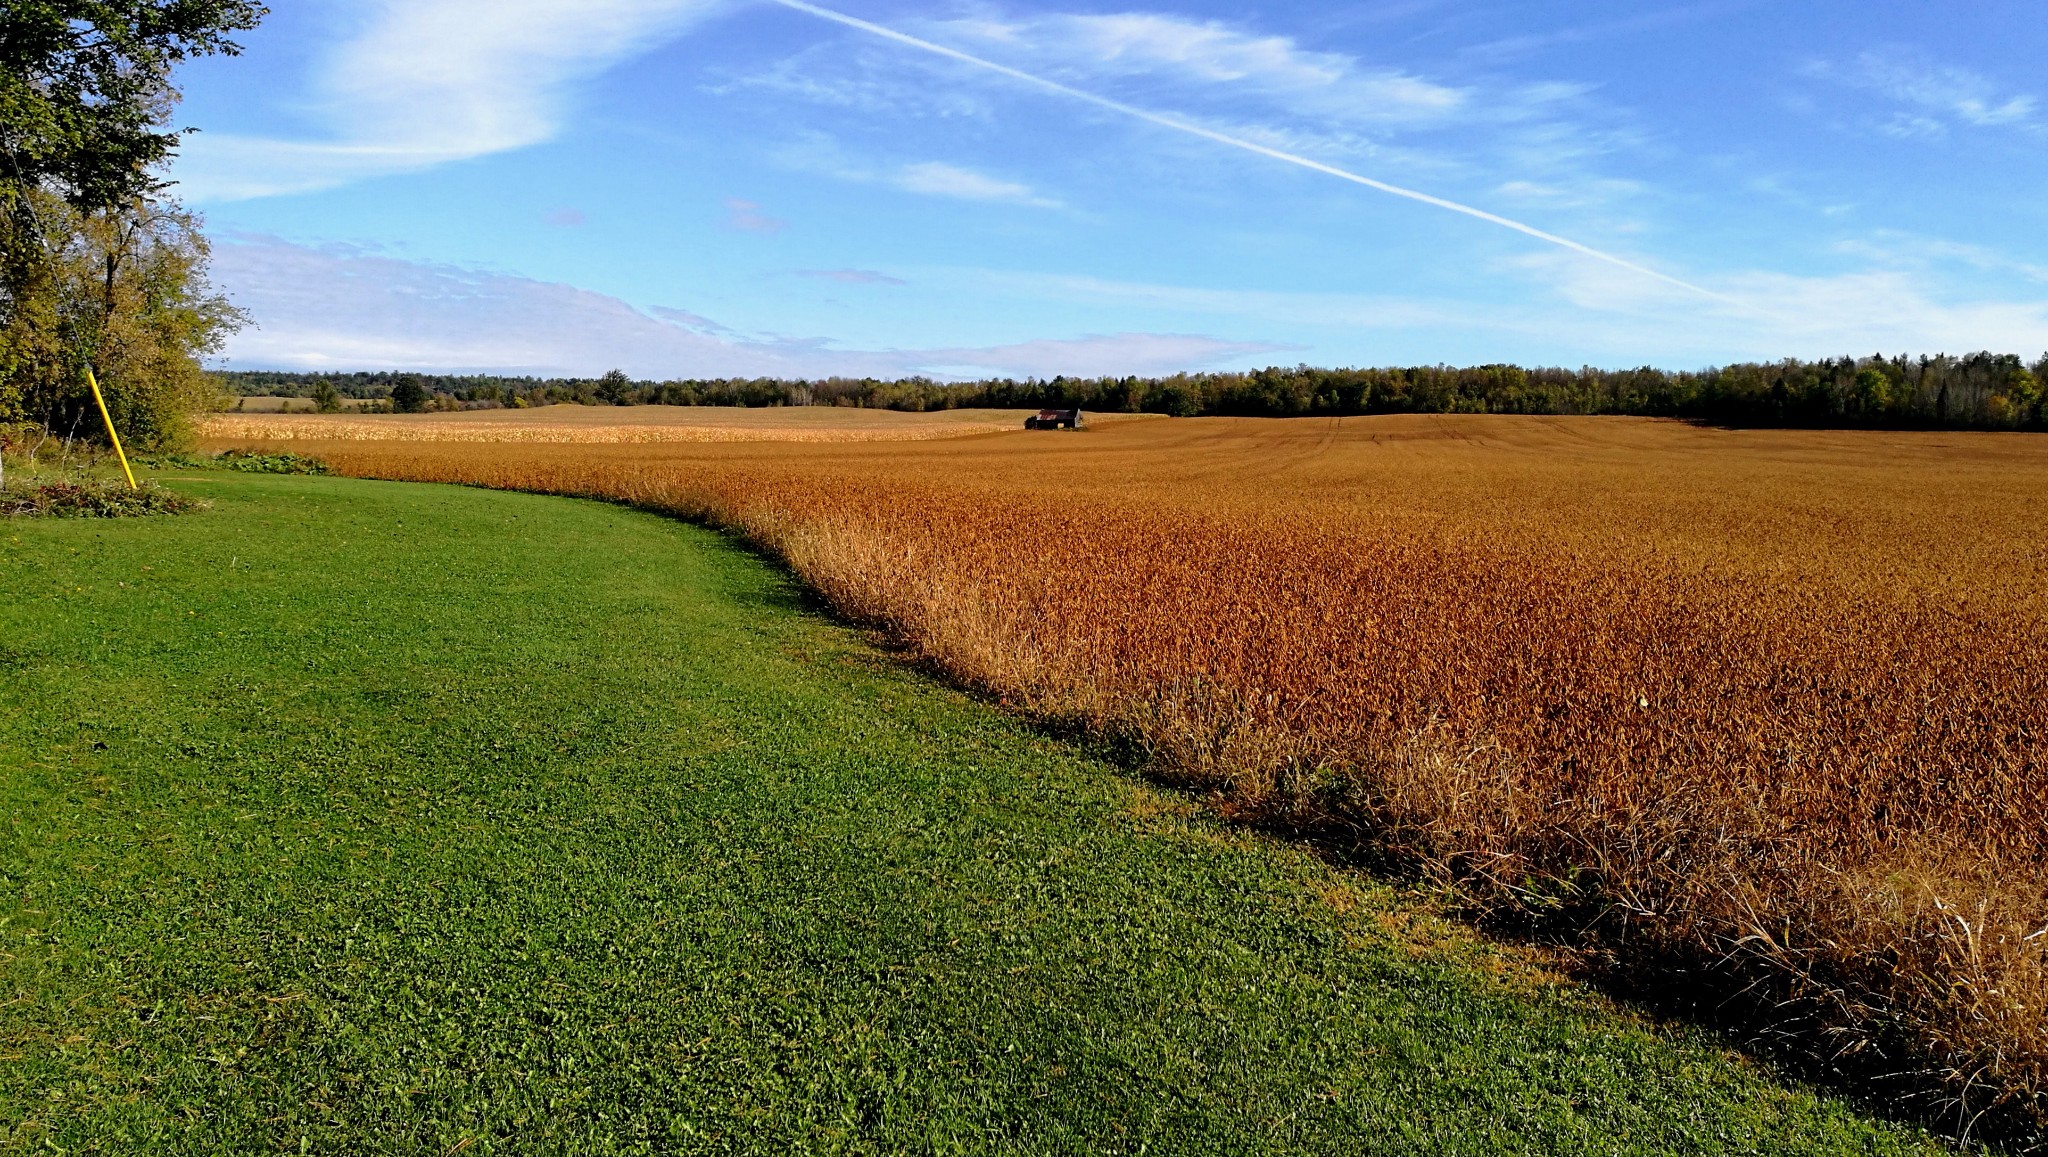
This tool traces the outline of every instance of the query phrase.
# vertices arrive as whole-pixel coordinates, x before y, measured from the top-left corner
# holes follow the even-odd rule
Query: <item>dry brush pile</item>
[[[1637,975],[1683,969],[1780,1009],[1780,1025],[1816,1050],[1934,1077],[1960,1111],[2042,1122],[2048,1078],[2048,594],[2048,453],[2022,435],[1738,434],[1632,420],[1445,419],[1148,423],[1096,434],[1019,436],[894,447],[513,447],[347,444],[320,447],[342,472],[593,495],[678,512],[750,534],[848,613],[884,626],[955,676],[1029,709],[1135,739],[1167,774],[1212,787],[1233,813],[1349,841],[1441,881],[1481,912],[1563,934]]]

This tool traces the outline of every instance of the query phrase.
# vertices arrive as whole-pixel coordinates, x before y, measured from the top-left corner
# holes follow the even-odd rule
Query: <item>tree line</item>
[[[2030,364],[2015,355],[1984,352],[1965,356],[1879,356],[1737,364],[1694,371],[1531,368],[1511,365],[1350,368],[1276,367],[1247,372],[1177,374],[1169,377],[1084,377],[944,383],[924,378],[791,380],[773,378],[637,380],[618,370],[595,378],[547,378],[395,373],[228,372],[215,377],[229,394],[312,398],[335,410],[343,397],[403,410],[539,406],[549,404],[719,406],[841,406],[923,411],[963,408],[1075,408],[1099,411],[1270,417],[1341,416],[1389,413],[1478,413],[1664,416],[1738,425],[2012,429],[2048,429],[2048,354]]]

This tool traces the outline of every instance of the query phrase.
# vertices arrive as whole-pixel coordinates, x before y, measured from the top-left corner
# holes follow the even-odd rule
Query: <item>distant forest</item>
[[[2030,365],[2017,356],[1980,353],[1965,357],[1867,358],[1734,365],[1695,371],[1527,368],[1511,365],[1356,369],[1272,368],[1249,372],[1184,374],[1161,378],[1068,378],[942,383],[926,379],[792,381],[773,379],[637,381],[618,371],[592,379],[367,373],[221,372],[215,376],[229,395],[311,398],[324,409],[338,409],[343,398],[371,402],[374,409],[451,410],[575,403],[589,405],[849,406],[914,411],[978,407],[1008,408],[1071,407],[1100,411],[1275,417],[1416,413],[1612,414],[1690,418],[1734,425],[1956,427],[1998,429],[2048,429],[2042,396],[2048,385],[2048,355]]]

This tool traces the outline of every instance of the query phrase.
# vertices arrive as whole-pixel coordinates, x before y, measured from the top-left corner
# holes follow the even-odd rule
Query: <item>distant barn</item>
[[[1084,426],[1081,409],[1055,409],[1049,408],[1041,410],[1035,417],[1028,417],[1024,424],[1026,429],[1079,429]]]

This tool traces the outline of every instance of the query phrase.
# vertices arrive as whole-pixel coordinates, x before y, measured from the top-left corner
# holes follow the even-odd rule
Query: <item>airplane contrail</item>
[[[802,0],[771,0],[779,5],[936,55],[969,64],[1054,93],[1159,126],[1334,177],[1375,190],[1488,222],[1693,293],[1748,309],[1747,303],[1533,226],[1468,205],[1367,177],[1344,169],[1083,90]]]

